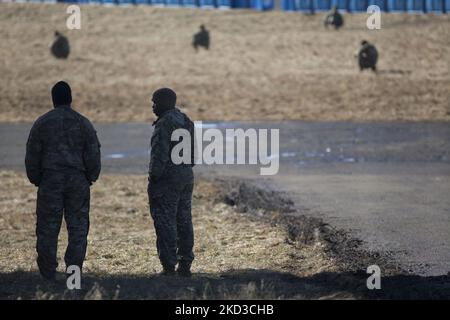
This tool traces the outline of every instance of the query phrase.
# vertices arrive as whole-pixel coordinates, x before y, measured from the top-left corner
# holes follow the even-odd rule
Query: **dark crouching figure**
[[[204,24],[200,26],[200,31],[193,36],[193,40],[192,45],[197,52],[199,47],[203,47],[207,50],[209,49],[210,43],[210,38],[209,31],[205,28]]]
[[[324,24],[327,29],[329,25],[332,25],[337,30],[343,26],[344,22],[343,17],[338,11],[336,6],[334,6],[331,13],[327,15]]]
[[[375,73],[376,71],[376,66],[378,57],[378,53],[376,47],[365,40],[364,39],[361,43],[361,47],[358,54],[358,58],[359,66],[361,71],[365,69],[372,69]]]
[[[53,56],[59,59],[65,59],[69,56],[70,52],[70,48],[68,39],[57,31],[55,31],[55,37],[54,41],[51,46],[50,49]]]
[[[167,87],[155,91],[152,98],[153,104],[153,111],[158,118],[153,124],[154,130],[151,140],[151,152],[149,168],[149,177],[148,192],[151,215],[153,219],[157,238],[157,249],[160,261],[163,267],[163,275],[175,275],[175,268],[178,262],[178,272],[181,276],[191,276],[190,268],[194,257],[193,251],[194,239],[191,210],[191,204],[194,178],[192,168],[194,164],[193,156],[194,124],[185,114],[175,107],[176,101],[176,93]],[[185,129],[190,133],[191,145],[190,163],[175,164],[171,158],[172,149],[179,141],[171,141],[172,132],[177,129]]]
[[[37,197],[37,223],[36,228],[37,242],[36,249],[38,254],[37,263],[41,274],[45,279],[55,280],[57,265],[57,245],[63,214],[67,225],[68,235],[68,245],[64,257],[66,268],[73,265],[79,267],[81,271],[86,252],[89,223],[90,185],[97,180],[101,169],[100,156],[100,146],[96,133],[90,121],[71,108],[71,90],[68,84],[60,81],[52,89],[52,96],[54,109],[41,116],[33,125],[27,142],[25,164],[28,177],[31,183],[39,187]]]

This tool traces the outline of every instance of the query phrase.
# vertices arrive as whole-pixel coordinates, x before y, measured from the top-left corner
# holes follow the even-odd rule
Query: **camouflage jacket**
[[[372,63],[376,63],[378,58],[378,52],[375,46],[371,44],[367,44],[363,46],[362,47],[359,52],[358,56],[360,60],[362,59]]]
[[[27,175],[31,183],[39,185],[42,175],[45,170],[51,170],[63,172],[72,171],[76,172],[78,171],[83,172],[90,183],[95,182],[98,178],[101,169],[100,150],[100,145],[94,128],[90,121],[72,109],[68,106],[59,106],[48,112],[39,118],[34,124],[31,130],[27,141],[25,163]]]
[[[188,117],[177,108],[174,108],[167,111],[154,122],[154,130],[151,139],[151,149],[149,169],[149,177],[153,180],[157,180],[166,177],[179,175],[180,178],[192,172],[192,167],[194,164],[194,124]],[[181,137],[178,141],[171,141],[173,130],[184,128],[190,133],[191,145],[190,163],[174,164],[171,158],[172,148],[181,141]]]

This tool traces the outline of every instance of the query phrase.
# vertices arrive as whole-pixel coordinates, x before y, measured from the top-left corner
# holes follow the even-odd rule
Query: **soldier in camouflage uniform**
[[[55,39],[50,48],[50,50],[54,57],[55,57],[59,59],[65,59],[69,56],[70,52],[70,47],[68,39],[63,35],[57,31],[55,31]]]
[[[207,50],[209,50],[210,42],[210,38],[209,31],[205,28],[204,24],[200,26],[200,31],[193,36],[193,40],[192,45],[197,52],[199,47],[203,47]]]
[[[64,258],[66,266],[77,265],[81,271],[86,252],[89,223],[90,185],[97,180],[101,169],[100,156],[100,144],[97,138],[96,132],[89,120],[78,113],[71,108],[71,90],[68,84],[60,81],[52,89],[52,96],[54,109],[41,116],[34,124],[30,132],[26,148],[26,155],[25,162],[27,175],[31,183],[38,187],[37,202],[37,223],[36,228],[37,242],[36,249],[38,254],[37,263],[41,274],[45,279],[54,280],[57,267],[57,243],[63,215],[67,225],[68,235],[68,245]]]
[[[192,167],[194,163],[194,124],[185,114],[175,107],[176,93],[170,89],[164,88],[156,91],[153,95],[153,111],[158,118],[154,123],[154,130],[151,140],[151,157],[149,167],[149,177],[148,192],[151,215],[153,219],[157,238],[157,250],[163,269],[163,275],[175,275],[175,267],[178,263],[178,275],[190,277],[190,268],[194,257],[193,250],[194,238],[191,211],[191,204],[194,180]],[[191,153],[189,163],[173,164],[171,157],[172,149],[179,141],[171,141],[172,131],[182,128],[188,130],[191,140]]]
[[[332,9],[332,12],[327,15],[325,20],[324,24],[327,29],[329,25],[330,25],[334,26],[335,30],[337,30],[343,26],[344,22],[343,17],[339,12],[336,6],[335,5]]]
[[[360,71],[362,71],[365,69],[373,69],[371,70],[375,72],[377,71],[376,66],[378,58],[378,52],[375,46],[364,39],[361,43],[361,47],[358,53],[358,60]]]

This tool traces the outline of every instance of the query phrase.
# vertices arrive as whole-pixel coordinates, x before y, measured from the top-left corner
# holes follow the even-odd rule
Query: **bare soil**
[[[149,99],[152,91],[163,86],[173,87],[179,95],[179,105],[195,120],[281,120],[285,119],[322,120],[450,120],[450,15],[426,15],[382,14],[382,30],[367,30],[365,14],[345,14],[345,27],[338,31],[323,29],[324,14],[309,15],[281,12],[259,12],[247,10],[209,10],[170,8],[81,6],[82,30],[66,30],[66,5],[0,3],[0,121],[32,121],[51,107],[50,88],[57,81],[63,79],[72,85],[75,108],[95,121],[145,121],[153,119]],[[359,72],[354,55],[363,39],[373,42],[379,50],[379,73]],[[50,55],[49,47],[56,29],[69,37],[72,52],[67,60],[57,60]],[[212,42],[210,51],[195,52],[189,43],[201,23],[211,31]]]

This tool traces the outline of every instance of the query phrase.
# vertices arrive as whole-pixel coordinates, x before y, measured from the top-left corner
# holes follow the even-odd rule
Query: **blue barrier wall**
[[[389,12],[405,12],[418,13],[422,12],[437,13],[448,13],[450,10],[450,0],[281,0],[281,9],[287,11],[300,11],[305,12],[328,11],[335,5],[340,11],[357,12],[366,12],[369,5],[377,5],[382,11]],[[125,5],[144,4],[164,6],[179,6],[192,7],[215,8],[249,8],[259,10],[273,10],[275,0],[57,0],[57,2],[88,3],[100,3],[112,5]],[[47,0],[40,0],[44,2]]]
[[[408,12],[415,13],[419,12],[442,13],[447,13],[450,9],[450,0],[282,0],[282,9],[286,11],[303,11],[307,12],[324,11],[329,11],[335,5],[340,11],[357,12],[366,12],[369,5],[378,5],[382,11],[391,12]]]

